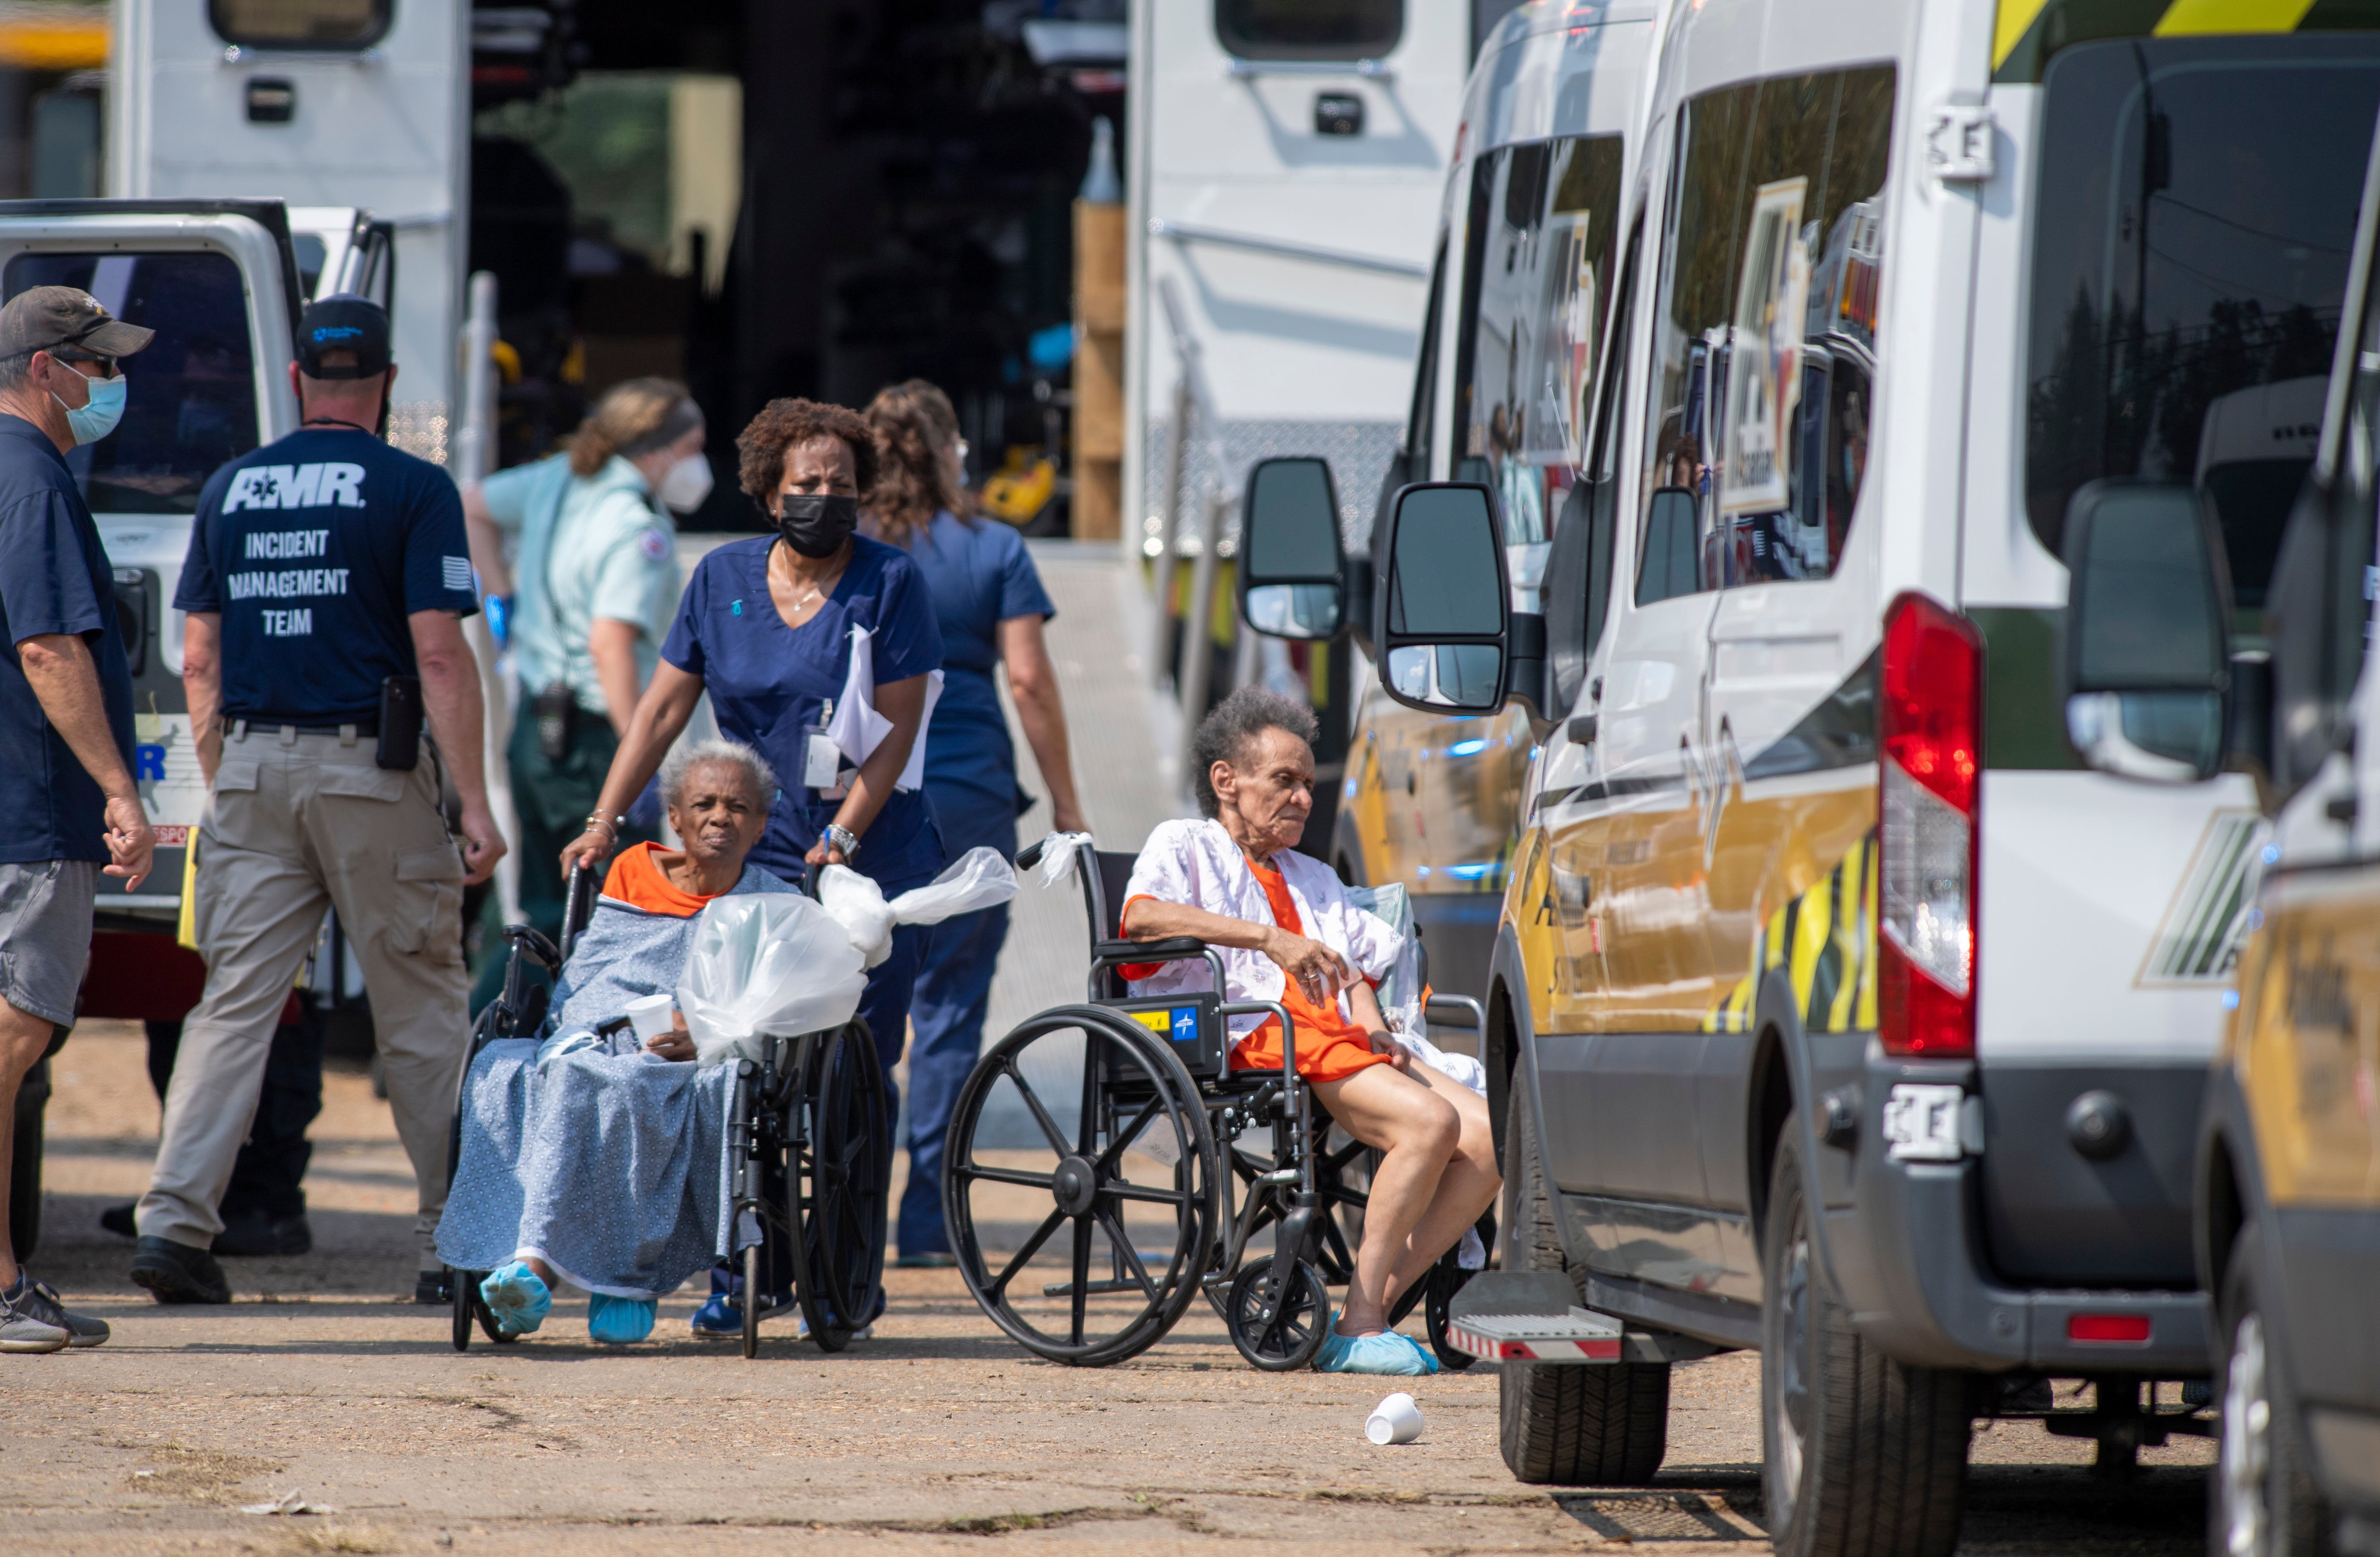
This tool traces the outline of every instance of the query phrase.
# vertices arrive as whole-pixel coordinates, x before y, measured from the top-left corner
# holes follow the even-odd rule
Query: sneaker
[[[1422,1376],[1439,1371],[1436,1359],[1422,1353],[1409,1339],[1392,1331],[1358,1337],[1342,1336],[1334,1330],[1328,1332],[1312,1366],[1320,1372],[1394,1376]]]
[[[158,1302],[171,1304],[228,1304],[232,1297],[223,1271],[211,1253],[156,1235],[142,1235],[138,1240],[128,1279],[150,1291]]]
[[[516,1336],[535,1332],[550,1311],[552,1300],[549,1287],[524,1261],[514,1260],[490,1273],[480,1284],[480,1295],[504,1335]]]
[[[22,1269],[14,1285],[0,1291],[0,1353],[51,1353],[69,1346],[73,1335],[64,1321],[64,1316]]]
[[[136,1220],[137,1202],[126,1202],[103,1209],[99,1218],[100,1225],[103,1230],[129,1238],[139,1237]]]
[[[310,1225],[303,1212],[290,1218],[277,1221],[259,1212],[230,1221],[213,1241],[212,1252],[217,1255],[248,1258],[304,1255],[313,1247]]]
[[[70,1334],[70,1345],[77,1348],[87,1348],[103,1344],[112,1334],[111,1327],[103,1320],[67,1310],[57,1294],[45,1283],[33,1281],[33,1289],[49,1303]]]
[[[590,1340],[606,1344],[627,1344],[644,1341],[653,1330],[658,1308],[658,1301],[628,1299],[598,1293],[589,1295],[588,1324]]]
[[[740,1308],[726,1293],[715,1292],[693,1313],[690,1320],[691,1332],[696,1338],[721,1340],[740,1339],[743,1332],[743,1320]]]
[[[453,1271],[445,1267],[433,1270],[424,1270],[418,1272],[413,1299],[418,1305],[450,1307],[454,1300]]]

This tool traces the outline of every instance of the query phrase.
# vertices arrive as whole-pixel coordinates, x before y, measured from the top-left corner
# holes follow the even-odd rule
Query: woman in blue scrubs
[[[960,517],[966,510],[958,422],[946,396],[933,384],[914,379],[879,393],[867,413],[882,448],[883,470],[868,499],[866,529],[905,549],[929,584],[941,634],[945,684],[928,737],[924,784],[951,854],[984,845],[1012,855],[1017,846],[1017,819],[1026,806],[994,676],[1004,665],[1022,726],[1050,794],[1056,829],[1086,831],[1073,780],[1062,705],[1042,633],[1053,606],[1017,533],[1006,524]],[[943,1143],[955,1097],[978,1057],[991,982],[1008,927],[1008,908],[1002,906],[930,926],[912,1007],[907,1137],[910,1171],[897,1224],[899,1264],[911,1267],[952,1264],[941,1196]]]
[[[845,864],[878,882],[888,898],[929,881],[945,865],[944,845],[924,792],[895,787],[925,720],[928,674],[941,665],[943,648],[930,593],[917,566],[901,550],[856,533],[859,499],[878,480],[878,446],[867,422],[854,410],[797,398],[771,401],[738,438],[741,482],[778,533],[720,545],[700,562],[687,584],[652,682],[638,703],[584,833],[563,851],[562,866],[598,865],[612,853],[625,810],[645,787],[707,690],[722,735],[757,748],[781,774],[782,786],[750,861],[786,879],[828,863]],[[854,772],[846,764],[834,786],[805,787],[810,733],[846,685],[855,626],[868,629],[876,707],[892,728]],[[921,927],[898,927],[890,956],[871,971],[861,1004],[886,1074],[889,1109],[892,1068],[901,1056],[925,934]],[[732,1315],[711,1316],[710,1305],[697,1318],[698,1332],[727,1327]]]

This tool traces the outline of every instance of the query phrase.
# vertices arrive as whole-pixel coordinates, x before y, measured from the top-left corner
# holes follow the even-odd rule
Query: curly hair
[[[673,442],[703,423],[703,417],[684,384],[663,378],[641,377],[620,382],[603,394],[568,442],[572,472],[581,477],[593,476],[615,453],[634,456]]]
[[[1196,797],[1203,816],[1216,818],[1220,804],[1211,783],[1211,768],[1218,760],[1236,765],[1267,729],[1280,729],[1312,746],[1318,736],[1318,723],[1312,709],[1290,696],[1257,686],[1244,686],[1232,692],[1201,721],[1193,737],[1191,762]]]
[[[781,398],[769,402],[737,438],[740,486],[767,517],[781,485],[788,451],[801,444],[826,438],[841,440],[852,452],[856,486],[863,497],[874,489],[880,474],[880,449],[867,420],[848,407],[800,398]]]
[[[867,506],[878,537],[901,547],[930,525],[937,512],[946,510],[963,518],[968,517],[966,490],[952,479],[944,456],[961,434],[956,414],[945,394],[928,381],[914,379],[882,389],[867,408],[866,417],[882,444],[881,478],[868,496]]]

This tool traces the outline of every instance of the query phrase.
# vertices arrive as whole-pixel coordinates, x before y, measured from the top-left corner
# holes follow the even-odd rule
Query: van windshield
[[[2255,632],[2283,526],[2314,451],[2380,90],[2380,37],[2336,34],[2099,41],[2061,49],[2046,66],[2029,336],[2026,494],[2029,520],[2045,545],[2059,555],[2068,505],[2076,489],[2094,479],[2131,476],[2192,484],[2213,506],[2225,537],[2243,631]]]

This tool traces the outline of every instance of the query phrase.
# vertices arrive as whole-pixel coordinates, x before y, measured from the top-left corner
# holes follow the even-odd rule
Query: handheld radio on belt
[[[420,681],[415,676],[391,675],[382,684],[375,762],[382,769],[411,771],[418,765],[424,711]]]

